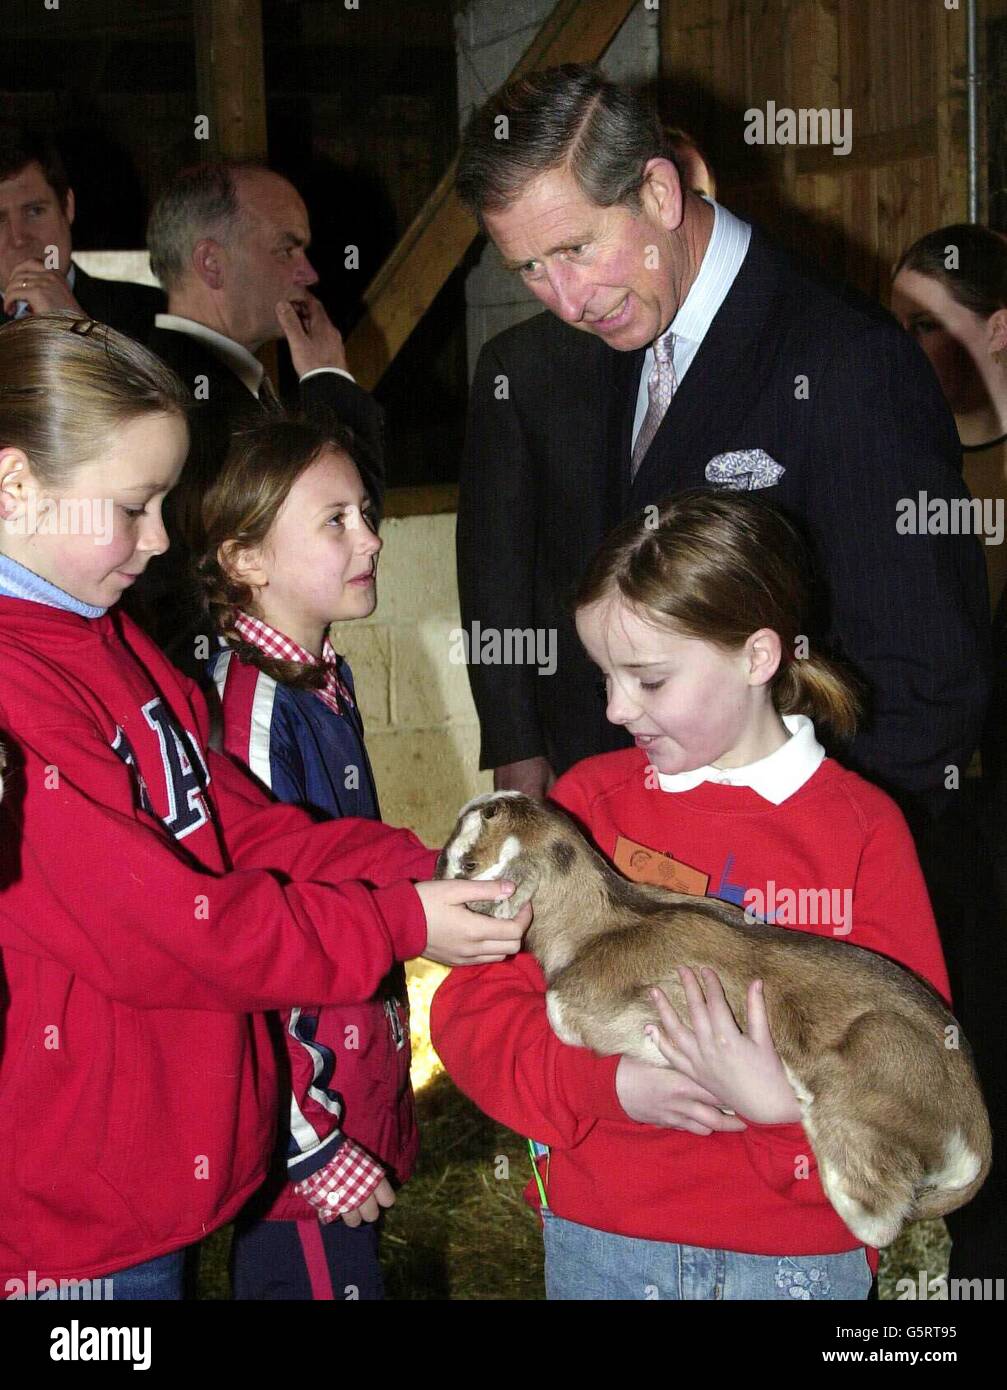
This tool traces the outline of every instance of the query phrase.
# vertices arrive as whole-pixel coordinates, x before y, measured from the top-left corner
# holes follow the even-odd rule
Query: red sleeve
[[[936,922],[912,837],[902,814],[888,797],[872,788],[881,803],[868,828],[853,897],[852,929],[844,939],[852,944],[874,950],[915,971],[936,988],[950,1007],[950,987]]]
[[[878,791],[879,805],[869,821],[852,901],[851,931],[839,939],[883,954],[923,976],[939,991],[946,1003],[950,998],[948,979],[934,916],[910,832],[900,811],[888,798]],[[752,1166],[773,1189],[795,1202],[814,1204],[822,1199],[813,1149],[802,1125],[750,1125],[742,1136]],[[816,1174],[813,1182],[800,1175],[806,1172]]]
[[[82,724],[18,734],[20,788],[5,797],[0,814],[21,824],[5,826],[1,842],[21,859],[0,897],[0,944],[57,962],[104,994],[136,1008],[178,1008],[244,1012],[283,1009],[307,999],[336,1005],[370,999],[395,959],[408,959],[422,951],[427,937],[423,908],[409,875],[428,876],[434,859],[411,834],[368,821],[348,820],[318,825],[301,809],[273,804],[227,760],[211,754],[211,792],[224,817],[223,830],[237,868],[221,875],[205,869],[145,813],[134,811],[130,772],[96,731]]]
[[[571,1148],[580,1142],[599,1119],[628,1120],[616,1097],[615,1078],[619,1057],[598,1058],[591,1050],[562,1044],[552,1031],[545,1011],[545,981],[537,961],[526,952],[502,963],[453,970],[433,997],[430,1020],[432,1043],[453,1080],[484,1112],[518,1133],[550,1146]]]
[[[341,827],[335,837],[323,833],[333,826],[321,825],[295,806],[280,804],[266,794],[248,771],[224,754],[207,748],[210,724],[205,695],[194,681],[172,666],[171,673],[183,693],[197,730],[211,777],[209,799],[217,809],[229,861],[235,868],[265,868],[279,871],[297,879],[308,878],[337,883],[358,878],[381,888],[407,881],[432,880],[439,851],[427,849],[411,831],[395,829],[369,819],[345,818],[332,824]],[[150,649],[150,641],[126,620],[134,639]],[[411,955],[417,955],[426,945],[425,919],[423,941]],[[304,834],[309,823],[313,828],[310,834]]]
[[[375,820],[350,817],[320,824],[300,808],[272,801],[250,777],[226,757],[211,750],[206,755],[211,776],[210,798],[218,810],[227,851],[234,868],[270,868],[296,878],[341,883],[347,879],[362,879],[379,889],[432,879],[439,851],[426,848],[413,832],[388,826]],[[425,933],[416,955],[427,944]]]

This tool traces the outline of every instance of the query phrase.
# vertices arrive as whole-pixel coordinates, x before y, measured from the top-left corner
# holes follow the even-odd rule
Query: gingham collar
[[[339,700],[352,705],[352,696],[339,674],[339,657],[327,635],[324,640],[321,659],[293,640],[260,619],[240,611],[236,616],[234,626],[243,639],[274,659],[325,667],[326,687],[315,692],[340,713]]]

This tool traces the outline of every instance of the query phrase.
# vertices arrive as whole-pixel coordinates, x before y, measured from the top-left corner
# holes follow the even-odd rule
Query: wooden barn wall
[[[667,0],[661,7],[662,90],[667,119],[691,129],[712,158],[720,199],[808,256],[823,262],[866,292],[885,301],[891,267],[901,250],[926,231],[966,217],[965,11],[948,11],[938,0]],[[829,147],[746,145],[744,112],[771,102],[779,108],[848,108],[852,113],[852,150],[837,156]]]

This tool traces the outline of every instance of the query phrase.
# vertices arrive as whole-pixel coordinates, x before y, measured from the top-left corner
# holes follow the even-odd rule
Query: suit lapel
[[[640,381],[646,350],[640,349],[628,352],[616,352],[607,348],[608,357],[613,359],[610,378],[612,395],[610,414],[612,427],[607,464],[610,470],[614,461],[618,469],[619,508],[618,515],[623,516],[628,509],[630,492],[630,467],[633,429]]]
[[[736,421],[748,412],[752,395],[760,393],[763,374],[759,369],[761,344],[770,341],[764,331],[774,300],[779,277],[777,265],[757,228],[753,228],[750,247],[736,278],[708,330],[670,404],[631,488],[627,488],[629,508],[634,510],[661,493],[701,483],[690,463],[700,452],[702,468],[717,451],[717,441],[729,437]],[[758,440],[745,441],[746,445],[757,446]]]
[[[81,267],[74,262],[75,272],[72,293],[88,317],[102,323],[109,323],[112,317],[111,308],[111,294],[108,288],[108,282],[95,279],[84,272]]]

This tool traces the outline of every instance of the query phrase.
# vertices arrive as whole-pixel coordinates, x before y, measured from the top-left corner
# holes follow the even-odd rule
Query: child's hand
[[[667,1061],[680,1072],[715,1093],[724,1103],[755,1123],[774,1124],[798,1122],[803,1116],[773,1043],[769,1028],[761,980],[752,981],[747,994],[748,1034],[739,1030],[715,971],[703,969],[706,998],[692,970],[680,966],[679,972],[690,1009],[692,1028],[684,1025],[660,988],[650,992],[657,1006],[663,1030],[646,1029]]]
[[[449,879],[424,882],[415,885],[424,907],[428,931],[427,946],[423,954],[426,959],[453,966],[499,962],[519,951],[522,937],[532,919],[531,903],[526,904],[512,920],[499,920],[491,916],[469,910],[464,903],[479,900],[500,901],[513,893],[515,885],[510,881]]]
[[[354,1228],[360,1225],[362,1221],[373,1222],[379,1218],[381,1208],[388,1208],[395,1204],[395,1193],[388,1179],[384,1178],[377,1187],[360,1206],[341,1212],[341,1218],[345,1226]]]
[[[651,1063],[623,1056],[619,1063],[616,1074],[616,1089],[620,1105],[630,1118],[641,1123],[671,1127],[702,1135],[717,1131],[723,1132],[744,1130],[748,1127],[736,1117],[722,1114],[717,1097],[687,1076]]]
[[[347,1139],[328,1163],[294,1184],[293,1189],[317,1215],[323,1226],[342,1219],[347,1226],[357,1227],[362,1220],[370,1222],[376,1220],[382,1207],[394,1205],[395,1195],[381,1165],[351,1139]],[[362,1199],[358,1196],[362,1190],[366,1194]]]

